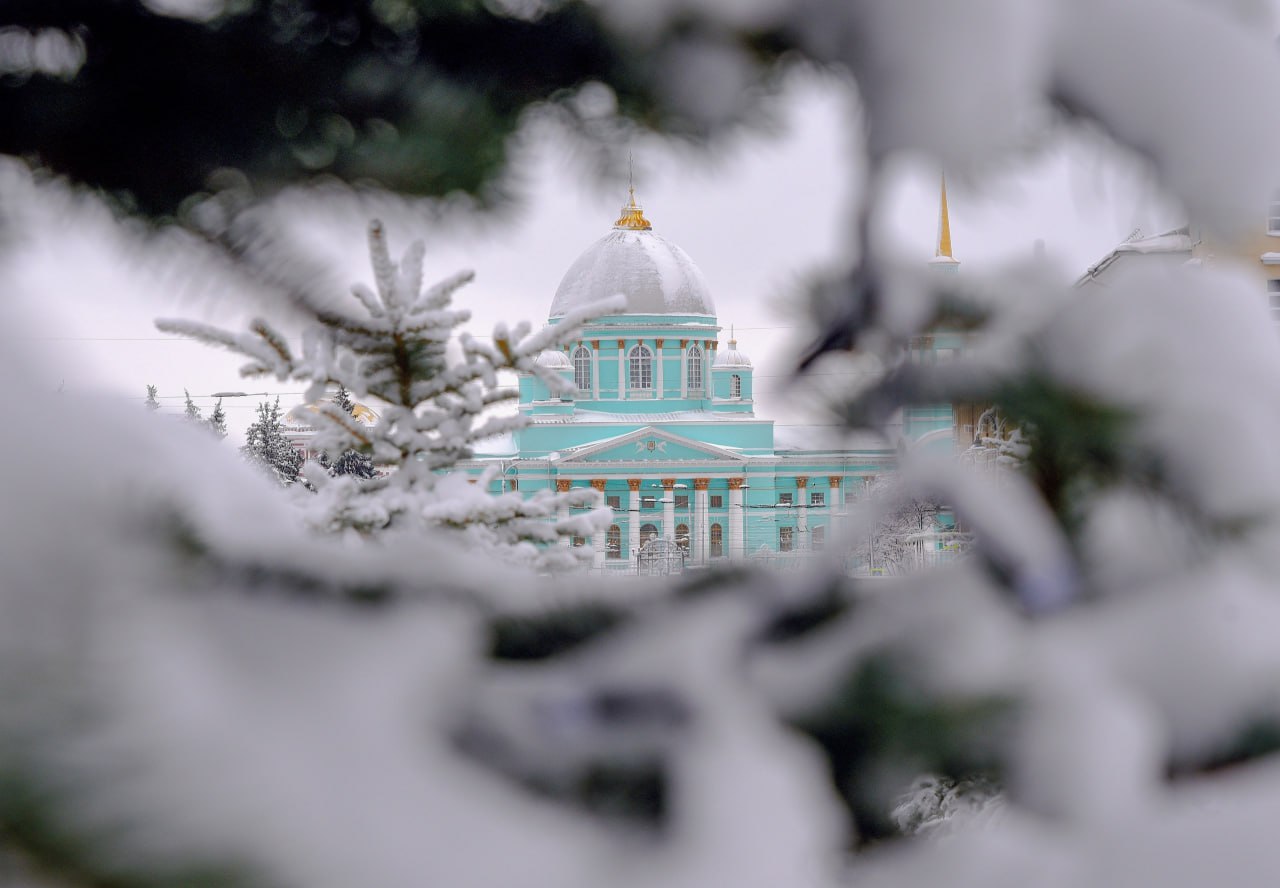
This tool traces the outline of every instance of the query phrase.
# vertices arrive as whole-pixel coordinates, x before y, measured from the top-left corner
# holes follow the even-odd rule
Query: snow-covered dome
[[[750,369],[752,365],[749,357],[737,349],[737,340],[731,338],[728,343],[728,348],[718,352],[713,363],[713,368],[737,368]]]
[[[573,367],[567,355],[563,351],[547,349],[541,352],[535,360],[536,364],[541,367],[554,370],[572,370]]]
[[[622,293],[627,297],[626,314],[681,314],[714,316],[715,309],[702,273],[684,251],[653,232],[632,192],[613,230],[590,247],[576,260],[563,277],[552,303],[549,317],[559,317],[576,308]]]

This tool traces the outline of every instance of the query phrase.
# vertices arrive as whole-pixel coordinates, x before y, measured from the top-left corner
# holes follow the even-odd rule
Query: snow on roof
[[[852,432],[842,427],[814,425],[786,425],[775,427],[775,452],[782,456],[795,452],[809,453],[826,450],[890,450],[890,445],[882,435],[872,432]]]
[[[477,442],[474,449],[477,456],[511,456],[518,453],[513,434],[508,432],[487,437]]]
[[[627,314],[659,314],[668,313],[714,315],[715,311],[708,288],[700,271],[684,251],[651,231],[614,229],[586,250],[571,266],[560,283],[550,309],[550,318],[561,316],[578,307],[621,293],[627,297]]]
[[[1183,226],[1160,234],[1145,238],[1136,236],[1120,244],[1098,262],[1088,268],[1075,282],[1074,286],[1079,287],[1091,281],[1126,254],[1137,254],[1142,255],[1191,253],[1197,242],[1191,237],[1189,227]]]

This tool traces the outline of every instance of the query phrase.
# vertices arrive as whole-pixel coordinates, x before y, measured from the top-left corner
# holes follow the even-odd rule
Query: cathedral
[[[570,310],[622,293],[626,298],[626,311],[590,322],[565,349],[545,352],[537,360],[571,383],[571,395],[553,394],[530,373],[519,379],[519,409],[529,424],[467,464],[472,472],[498,462],[494,491],[595,488],[614,513],[611,524],[592,538],[574,539],[574,545],[589,546],[597,569],[637,571],[648,552],[665,551],[694,567],[725,559],[767,559],[784,563],[821,549],[869,479],[892,469],[895,453],[879,441],[864,449],[806,447],[776,436],[774,422],[755,413],[752,362],[732,337],[723,342],[714,300],[700,270],[683,250],[655,232],[632,191],[615,224],[569,267],[550,303],[548,324],[558,324]]]

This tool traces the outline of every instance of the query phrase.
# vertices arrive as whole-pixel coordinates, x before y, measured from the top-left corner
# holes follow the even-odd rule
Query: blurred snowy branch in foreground
[[[904,340],[965,309],[975,349],[943,375],[892,373],[841,414],[862,423],[919,399],[990,401],[1027,436],[1023,466],[1000,485],[953,467],[903,465],[907,482],[938,490],[975,529],[976,555],[949,567],[867,586],[830,571],[790,578],[727,570],[664,586],[591,587],[577,577],[548,582],[493,562],[461,557],[447,536],[427,531],[358,550],[331,544],[296,529],[287,503],[198,428],[165,428],[69,395],[48,401],[37,428],[12,427],[3,439],[9,473],[0,507],[0,682],[0,845],[50,884],[621,886],[960,884],[1002,886],[1273,884],[1280,870],[1273,828],[1280,802],[1280,598],[1277,594],[1280,409],[1273,396],[1280,365],[1272,323],[1257,294],[1211,267],[1135,272],[1103,290],[1065,292],[1031,276],[941,287],[875,256],[860,228],[856,267],[835,281],[814,323],[827,337],[814,354],[852,344],[891,356]],[[1273,44],[1210,3],[987,0],[979,3],[674,0],[644,6],[619,0],[601,5],[614,29],[654,58],[682,60],[704,76],[668,78],[693,111],[712,114],[754,72],[753,40],[854,72],[866,119],[871,195],[856,215],[874,218],[879,167],[893,151],[922,150],[970,176],[1031,143],[1052,106],[1097,123],[1122,145],[1146,154],[1200,223],[1224,236],[1252,227],[1274,182],[1280,93]],[[997,817],[959,818],[942,836],[894,842],[893,804],[920,774],[997,780],[1005,795]],[[339,376],[318,339],[296,355],[264,325],[255,338],[227,338],[267,372],[379,389],[404,410],[425,393]],[[0,354],[6,377],[21,380],[28,355]],[[369,314],[414,311],[381,295]]]

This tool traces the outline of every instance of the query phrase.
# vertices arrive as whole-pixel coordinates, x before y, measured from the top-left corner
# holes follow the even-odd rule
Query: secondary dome
[[[705,281],[699,269],[682,249],[655,234],[636,201],[633,190],[613,230],[587,249],[570,267],[562,279],[552,303],[549,317],[560,317],[577,308],[622,293],[627,299],[626,314],[682,314],[714,316],[715,310]]]
[[[712,365],[717,368],[739,368],[750,369],[752,364],[749,358],[742,352],[738,350],[736,339],[731,338],[728,343],[728,348],[718,352]]]

